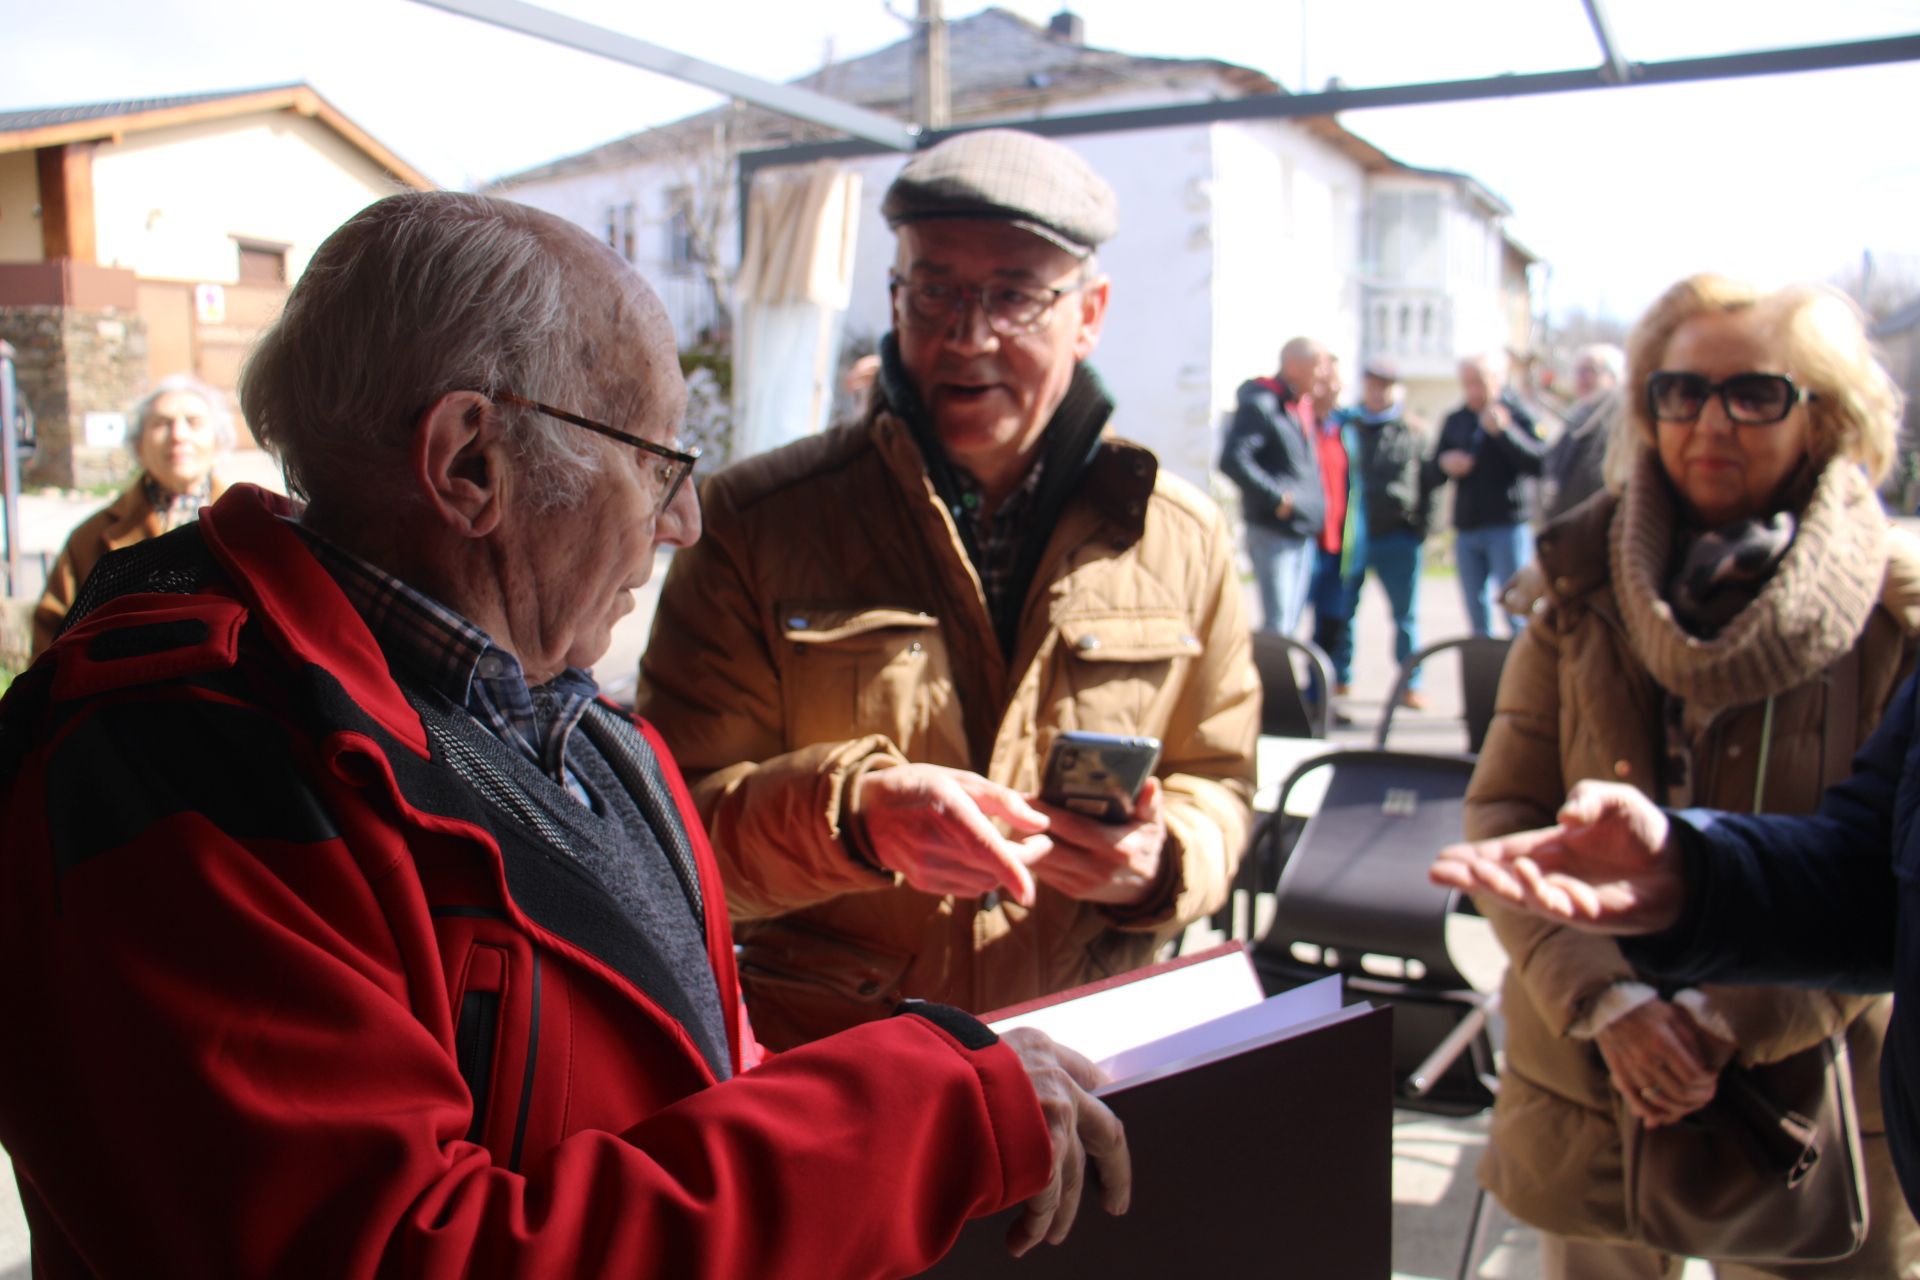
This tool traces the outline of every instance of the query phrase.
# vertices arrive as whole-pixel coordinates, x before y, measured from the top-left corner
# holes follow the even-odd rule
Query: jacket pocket
[[[1076,720],[1061,727],[1085,727],[1106,732],[1159,734],[1167,722],[1171,701],[1177,690],[1176,671],[1202,654],[1204,647],[1184,614],[1171,611],[1061,617],[1058,625],[1064,690],[1076,708]],[[1044,740],[1038,744],[1042,757],[1051,744]]]
[[[457,1065],[474,1101],[472,1120],[466,1136],[468,1141],[478,1143],[483,1141],[487,1108],[491,1095],[492,1074],[496,1056],[500,997],[498,992],[467,991],[462,998],[455,1038]]]
[[[786,646],[782,692],[788,739],[793,745],[879,734],[910,754],[936,730],[954,730],[961,722],[938,618],[910,606],[826,606],[782,604],[777,612],[780,635]]]
[[[872,1017],[898,1003],[912,955],[787,918],[761,922],[742,930],[737,953],[740,973],[749,986],[777,990],[780,1003],[830,1008],[851,1003],[873,1007]]]
[[[485,1142],[494,1094],[494,1077],[499,1056],[500,1013],[509,965],[507,953],[502,948],[478,943],[469,950],[459,1002],[455,1035],[455,1051],[458,1068],[473,1100],[473,1115],[466,1138],[477,1143]]]

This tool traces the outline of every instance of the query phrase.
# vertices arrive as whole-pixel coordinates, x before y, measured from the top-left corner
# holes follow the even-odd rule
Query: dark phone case
[[[1155,738],[1068,732],[1057,737],[1049,755],[1040,797],[1048,803],[1113,824],[1130,818],[1137,795],[1157,763],[1162,746]]]

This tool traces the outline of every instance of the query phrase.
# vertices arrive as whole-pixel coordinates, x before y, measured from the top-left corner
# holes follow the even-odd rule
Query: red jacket
[[[894,1017],[758,1063],[739,997],[724,900],[700,822],[659,737],[640,724],[666,769],[703,880],[705,937],[727,1018],[732,1080],[717,1077],[650,979],[652,950],[595,882],[429,756],[426,733],[367,629],[267,495],[242,485],[193,525],[126,554],[168,594],[121,594],[76,623],[0,704],[0,1027],[0,1140],[14,1157],[40,1274],[840,1277],[912,1274],[943,1254],[965,1220],[1028,1198],[1046,1183],[1050,1149],[1038,1107],[1014,1054],[964,1017]]]

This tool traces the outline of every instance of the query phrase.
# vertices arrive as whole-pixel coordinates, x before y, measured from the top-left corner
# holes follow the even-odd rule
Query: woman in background
[[[127,442],[141,468],[134,481],[118,498],[75,528],[48,577],[47,585],[33,616],[32,655],[36,656],[51,644],[88,574],[106,552],[157,536],[196,518],[200,508],[216,499],[225,487],[212,474],[216,460],[234,446],[233,420],[220,392],[190,376],[174,375],[161,380],[128,414],[132,428]]]

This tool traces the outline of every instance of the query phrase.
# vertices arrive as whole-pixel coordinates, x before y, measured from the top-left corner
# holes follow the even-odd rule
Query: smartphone
[[[1130,819],[1140,790],[1158,762],[1162,743],[1154,737],[1117,735],[1065,730],[1053,742],[1044,773],[1040,798],[1047,803],[1104,821],[1116,823]]]

